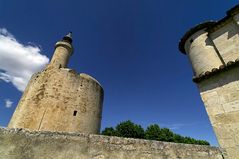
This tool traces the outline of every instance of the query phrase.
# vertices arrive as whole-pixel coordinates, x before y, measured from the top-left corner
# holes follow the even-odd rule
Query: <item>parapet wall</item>
[[[111,137],[98,135],[90,135],[78,133],[41,132],[32,132],[20,129],[8,129],[0,128],[0,159],[64,159],[138,159],[223,159],[222,155],[218,148],[214,147],[197,145],[192,145],[171,143],[136,139],[131,139],[115,137]]]
[[[238,147],[239,143],[239,67],[234,67],[236,68],[231,68],[219,74],[213,76],[206,80],[201,81],[198,85],[199,90],[206,109],[208,113],[211,123],[217,136],[218,141],[220,146],[224,149],[226,153],[225,155],[225,159],[237,159],[239,155],[239,151]]]

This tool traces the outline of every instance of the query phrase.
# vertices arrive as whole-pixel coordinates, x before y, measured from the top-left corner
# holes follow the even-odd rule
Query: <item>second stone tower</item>
[[[16,109],[8,126],[10,128],[24,128],[32,130],[58,131],[92,133],[96,134],[100,132],[103,98],[103,89],[97,80],[86,74],[77,74],[74,70],[67,68],[68,61],[73,52],[71,32],[60,41],[56,43],[54,53],[50,64],[42,71],[33,75],[30,80]]]

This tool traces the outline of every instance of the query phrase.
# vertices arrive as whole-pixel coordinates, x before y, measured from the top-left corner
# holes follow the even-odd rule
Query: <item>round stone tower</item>
[[[55,51],[51,60],[51,65],[55,67],[62,68],[60,67],[64,68],[67,67],[68,61],[69,61],[69,57],[71,56],[73,52],[73,48],[71,44],[72,44],[72,32],[68,32],[70,33],[68,34],[64,37],[63,38],[63,39],[55,44]]]
[[[179,46],[180,51],[188,56],[192,65],[194,72],[193,81],[197,84],[202,100],[203,101],[207,112],[225,159],[234,159],[239,158],[239,81],[239,9],[239,4],[228,11],[226,16],[217,22],[205,22],[194,27],[187,32],[180,41]]]
[[[55,44],[55,52],[49,65],[42,71],[33,75],[29,82],[8,126],[10,128],[24,128],[32,130],[60,131],[71,132],[93,133],[95,134],[99,133],[100,129],[102,111],[103,97],[103,90],[99,82],[92,77],[84,73],[78,74],[74,70],[67,68],[68,59],[72,54],[73,50],[71,32],[60,41]]]
[[[208,35],[208,32],[205,30],[210,26],[211,26],[216,22],[206,22],[201,24],[200,24],[188,31],[184,36],[180,42],[180,51],[186,54],[189,58],[190,62],[191,62],[195,77],[196,76],[200,76],[208,71],[210,71],[214,68],[217,68],[223,64],[212,41]]]

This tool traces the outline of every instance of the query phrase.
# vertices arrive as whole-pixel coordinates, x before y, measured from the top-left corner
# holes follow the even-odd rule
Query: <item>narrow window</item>
[[[77,112],[78,111],[74,111],[73,114],[73,116],[76,116]]]

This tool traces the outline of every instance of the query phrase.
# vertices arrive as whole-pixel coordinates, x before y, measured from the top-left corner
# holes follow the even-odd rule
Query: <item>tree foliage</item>
[[[144,139],[161,141],[170,142],[182,143],[191,144],[206,145],[210,145],[209,142],[202,140],[197,140],[193,138],[189,137],[184,137],[178,134],[172,132],[170,129],[166,128],[160,128],[160,126],[156,124],[149,125],[145,131],[141,126],[136,124],[129,120],[128,120],[118,124],[115,128],[111,127],[106,128],[102,131],[101,135],[115,136],[131,138],[137,138]]]
[[[114,128],[112,127],[108,127],[104,129],[101,134],[109,136],[118,136]]]
[[[134,138],[144,138],[144,129],[139,125],[135,124],[129,120],[128,121],[122,122],[116,126],[116,131],[117,136],[123,137]]]
[[[155,124],[148,126],[145,132],[145,139],[154,140],[160,140],[161,136],[162,136],[160,127],[156,124]]]

